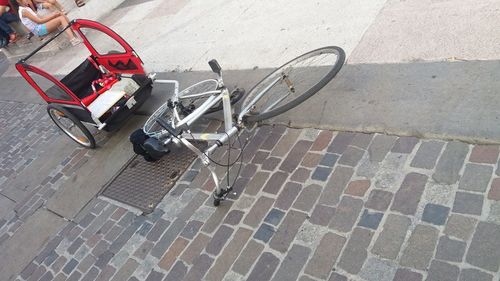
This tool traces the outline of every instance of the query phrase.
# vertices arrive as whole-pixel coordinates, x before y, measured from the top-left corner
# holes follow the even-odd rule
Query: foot
[[[10,34],[9,35],[9,43],[13,43],[17,41],[17,35],[16,33],[12,33]]]

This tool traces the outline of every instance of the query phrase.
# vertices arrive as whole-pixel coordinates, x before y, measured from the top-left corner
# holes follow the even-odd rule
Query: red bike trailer
[[[50,117],[61,130],[72,139],[84,147],[95,148],[95,139],[85,125],[95,127],[100,130],[111,131],[118,129],[131,114],[151,95],[153,82],[144,70],[142,61],[130,45],[122,38],[109,28],[97,22],[88,20],[79,19],[73,21],[64,29],[60,31],[31,53],[16,63],[16,68],[26,80],[48,104],[47,111]],[[29,59],[63,33],[69,27],[81,37],[90,54],[81,64],[60,80],[40,68],[28,63]],[[113,50],[108,50],[111,45]]]

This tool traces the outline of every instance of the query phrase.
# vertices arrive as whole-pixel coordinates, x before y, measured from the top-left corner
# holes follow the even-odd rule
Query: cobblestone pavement
[[[498,164],[499,147],[383,135],[286,128],[281,126],[262,126],[256,132],[245,149],[244,166],[235,187],[237,194],[217,208],[213,207],[210,195],[214,185],[208,178],[208,172],[196,161],[151,215],[143,216],[99,198],[94,199],[79,216],[78,222],[69,222],[22,272],[17,280],[298,280],[375,280],[379,281],[448,280],[499,280],[500,253],[500,182]]]

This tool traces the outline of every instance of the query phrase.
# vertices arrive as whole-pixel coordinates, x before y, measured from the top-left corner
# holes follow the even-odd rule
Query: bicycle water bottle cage
[[[177,137],[182,133],[182,129],[177,128],[177,129],[172,127],[169,123],[168,121],[161,117],[158,117],[158,118],[154,120],[163,128],[169,132],[172,136]]]

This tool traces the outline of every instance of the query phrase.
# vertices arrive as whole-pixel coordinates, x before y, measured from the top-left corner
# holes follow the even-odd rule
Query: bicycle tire
[[[69,137],[74,141],[85,148],[94,149],[96,145],[95,139],[88,129],[84,126],[82,122],[79,120],[72,114],[61,106],[56,104],[47,104],[47,111],[50,117],[55,124]],[[79,136],[70,131],[72,126],[69,128],[60,120],[63,118],[70,120],[78,128],[83,135]]]
[[[343,66],[345,59],[345,52],[340,47],[334,46],[330,46],[313,50],[297,57],[284,64],[265,77],[252,88],[245,97],[242,103],[242,109],[246,108],[262,90],[271,87],[251,108],[243,117],[243,121],[248,122],[256,122],[271,118],[287,111],[295,107],[316,93],[320,90],[333,79]],[[312,60],[310,65],[306,65],[302,67],[307,73],[313,70],[321,70],[325,72],[318,81],[309,86],[304,86],[296,83],[301,81],[296,78],[290,79],[294,66],[311,58],[319,57],[316,61]],[[326,66],[318,61],[320,55],[334,55],[335,62]],[[272,105],[267,104],[271,99],[271,95],[275,99]],[[271,86],[281,75],[282,79],[272,86]],[[278,94],[270,95],[273,90],[278,91]],[[279,90],[286,93],[280,96]],[[292,96],[291,99],[287,99],[291,92]],[[296,93],[297,88],[301,93]],[[264,109],[259,108],[264,106]]]

